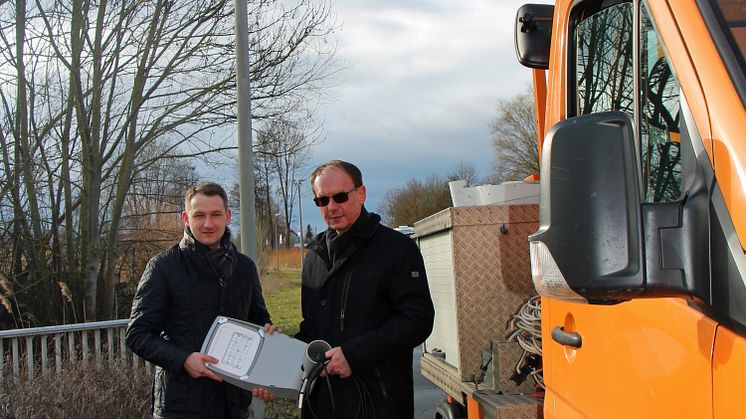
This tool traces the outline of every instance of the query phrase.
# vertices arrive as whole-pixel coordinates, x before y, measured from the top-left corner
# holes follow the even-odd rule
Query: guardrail
[[[136,368],[143,363],[149,371],[153,365],[144,361],[126,348],[124,335],[128,319],[103,321],[0,331],[0,383],[5,376],[6,365],[12,365],[12,376],[20,377],[24,363],[26,375],[29,379],[33,378],[38,368],[42,373],[51,371],[53,365],[55,372],[60,373],[66,364],[71,366],[78,362],[95,362],[96,366],[101,366],[105,358],[110,365],[118,360],[130,363]],[[91,337],[94,343],[91,349]]]

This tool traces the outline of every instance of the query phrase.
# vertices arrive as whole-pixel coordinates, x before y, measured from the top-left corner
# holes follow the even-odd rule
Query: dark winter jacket
[[[205,377],[194,379],[185,372],[182,365],[190,353],[199,351],[210,327],[216,316],[223,315],[262,325],[271,321],[263,299],[257,270],[251,259],[237,252],[225,233],[220,249],[212,250],[194,241],[190,234],[179,244],[149,260],[134,298],[131,316],[126,333],[126,343],[133,352],[156,366],[153,394],[153,415],[158,418],[228,418],[237,417],[246,411],[251,401],[250,392]]]
[[[331,377],[334,417],[343,418],[366,417],[358,409],[362,403],[375,406],[377,418],[413,418],[413,348],[425,340],[432,330],[434,311],[426,279],[423,259],[416,244],[408,237],[380,224],[380,216],[369,214],[364,210],[350,230],[330,241],[336,233],[332,230],[319,234],[309,246],[310,250],[304,261],[302,277],[302,306],[303,318],[297,338],[309,342],[316,339],[326,340],[332,347],[340,346],[352,370],[352,376],[348,378]],[[305,404],[313,411],[306,409],[304,417],[331,418],[331,402],[325,379],[319,379]],[[328,244],[343,238],[344,244],[330,253]],[[367,417],[373,417],[372,412],[368,411]]]

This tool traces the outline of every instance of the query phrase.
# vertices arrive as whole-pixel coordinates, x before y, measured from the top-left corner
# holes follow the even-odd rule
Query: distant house
[[[295,247],[299,246],[299,237],[297,233],[293,229],[287,230],[286,225],[279,225],[277,230],[278,240],[279,246],[288,246],[288,242],[290,247]]]

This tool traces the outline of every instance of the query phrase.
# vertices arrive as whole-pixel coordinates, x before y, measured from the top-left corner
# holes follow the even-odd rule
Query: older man
[[[326,354],[328,361],[324,374],[330,379],[327,384],[317,382],[304,407],[304,417],[331,418],[377,417],[382,418],[413,418],[413,391],[412,350],[430,334],[433,325],[434,311],[426,279],[423,260],[418,248],[410,238],[381,224],[379,215],[367,212],[364,206],[366,193],[360,170],[349,162],[334,160],[319,166],[310,177],[311,185],[315,196],[314,200],[329,228],[317,236],[309,246],[302,275],[302,306],[303,318],[297,338],[307,341],[318,339],[327,341],[333,347]]]

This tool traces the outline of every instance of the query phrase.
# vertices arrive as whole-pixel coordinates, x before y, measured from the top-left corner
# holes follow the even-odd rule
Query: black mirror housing
[[[549,252],[569,288],[576,294],[590,302],[609,303],[628,300],[643,292],[645,284],[644,279],[643,241],[638,176],[632,119],[626,114],[619,111],[580,116],[562,121],[551,129],[545,140],[541,165],[541,223],[538,231],[528,239],[532,242],[541,242]],[[552,285],[544,288],[543,296],[562,298],[551,294]],[[542,289],[537,282],[537,289]]]
[[[515,36],[515,50],[519,62],[526,67],[540,69],[548,69],[550,52],[552,23],[554,9],[554,5],[536,4],[527,4],[520,7],[516,15],[514,32]]]

